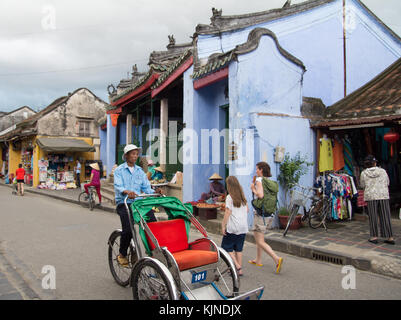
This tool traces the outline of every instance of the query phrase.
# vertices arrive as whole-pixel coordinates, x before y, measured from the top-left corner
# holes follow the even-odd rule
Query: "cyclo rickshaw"
[[[264,285],[248,292],[240,292],[240,283],[238,274],[232,258],[225,250],[217,246],[208,236],[206,231],[192,213],[193,207],[189,204],[184,204],[177,198],[153,194],[151,195],[142,195],[130,205],[131,211],[127,204],[127,197],[125,201],[133,237],[130,244],[127,257],[129,264],[128,268],[122,266],[117,262],[121,232],[119,228],[110,235],[108,242],[108,255],[110,270],[116,282],[122,286],[131,286],[134,300],[217,300],[221,299],[244,300],[253,300],[260,299],[263,293]],[[149,222],[146,214],[151,210],[167,213],[167,220],[159,220],[155,222]],[[189,242],[191,225],[203,235],[194,241]],[[138,236],[142,239],[143,248],[141,247]]]

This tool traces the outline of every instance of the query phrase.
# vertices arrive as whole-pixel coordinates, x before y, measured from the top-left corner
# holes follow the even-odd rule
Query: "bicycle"
[[[287,234],[288,230],[299,211],[302,206],[303,210],[303,214],[302,221],[308,220],[308,223],[311,228],[316,229],[323,225],[327,232],[327,227],[325,221],[331,210],[331,206],[328,195],[327,197],[323,192],[321,196],[311,195],[311,191],[321,192],[321,188],[306,187],[299,185],[294,186],[302,190],[300,191],[293,189],[291,193],[291,206],[289,219],[283,234],[284,237]],[[311,204],[308,211],[306,208],[308,200],[310,200]]]
[[[92,186],[91,185],[88,189],[88,194],[84,191],[79,194],[78,199],[79,204],[84,207],[89,207],[90,211],[94,211],[93,210],[95,206],[97,197],[96,188]]]

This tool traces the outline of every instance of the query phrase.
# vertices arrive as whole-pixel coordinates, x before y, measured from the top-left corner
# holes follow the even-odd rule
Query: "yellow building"
[[[88,173],[89,163],[99,160],[100,141],[99,136],[99,123],[105,115],[107,104],[87,89],[79,89],[65,97],[61,97],[40,112],[16,125],[16,129],[8,133],[0,138],[4,145],[8,145],[8,172],[13,175],[21,162],[26,171],[26,183],[31,184],[35,187],[52,179],[56,182],[68,182],[75,179],[74,170],[77,159],[81,164],[81,183],[90,177]]]

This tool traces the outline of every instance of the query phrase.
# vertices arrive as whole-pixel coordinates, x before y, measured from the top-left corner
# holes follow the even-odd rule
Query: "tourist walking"
[[[262,266],[261,259],[263,250],[265,252],[273,259],[276,266],[276,274],[280,273],[283,261],[283,258],[278,256],[269,245],[265,242],[264,235],[268,229],[267,220],[274,214],[276,207],[278,188],[278,183],[268,178],[271,178],[270,166],[265,162],[260,162],[256,164],[256,179],[251,185],[252,194],[257,198],[251,202],[255,209],[254,214],[254,223],[252,231],[254,231],[254,235],[257,248],[256,258],[248,262],[256,266]]]
[[[24,196],[24,185],[25,171],[21,164],[19,164],[19,168],[16,171],[16,176],[18,192],[21,196]]]
[[[370,238],[368,241],[377,245],[379,236],[378,229],[378,222],[380,225],[380,236],[387,239],[383,242],[394,245],[395,243],[393,236],[391,221],[391,215],[389,197],[389,178],[385,170],[376,166],[377,165],[377,161],[374,156],[369,155],[364,159],[364,164],[366,169],[362,171],[360,179],[360,184],[364,191],[364,199],[367,203],[369,219],[370,233]]]
[[[229,253],[233,260],[237,269],[239,275],[243,276],[242,267],[242,252],[246,234],[248,231],[248,226],[247,217],[249,208],[242,188],[237,178],[233,176],[226,177],[226,182],[228,193],[225,204],[225,212],[221,227],[223,236],[221,247]]]
[[[76,184],[78,188],[81,188],[80,177],[81,169],[81,165],[78,159],[76,161],[75,171],[76,175]]]

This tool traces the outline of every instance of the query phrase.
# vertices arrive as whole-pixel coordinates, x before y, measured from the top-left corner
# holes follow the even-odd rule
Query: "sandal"
[[[250,260],[247,262],[256,266],[261,267],[264,265],[262,264],[257,264],[255,260]]]
[[[374,244],[378,244],[378,239],[369,239],[368,241]]]
[[[237,268],[238,277],[239,276],[243,276],[242,268]]]
[[[393,240],[384,240],[384,242],[388,244],[395,245],[395,241]]]
[[[276,274],[279,274],[280,272],[283,260],[283,258],[280,258],[278,264],[276,266]]]

